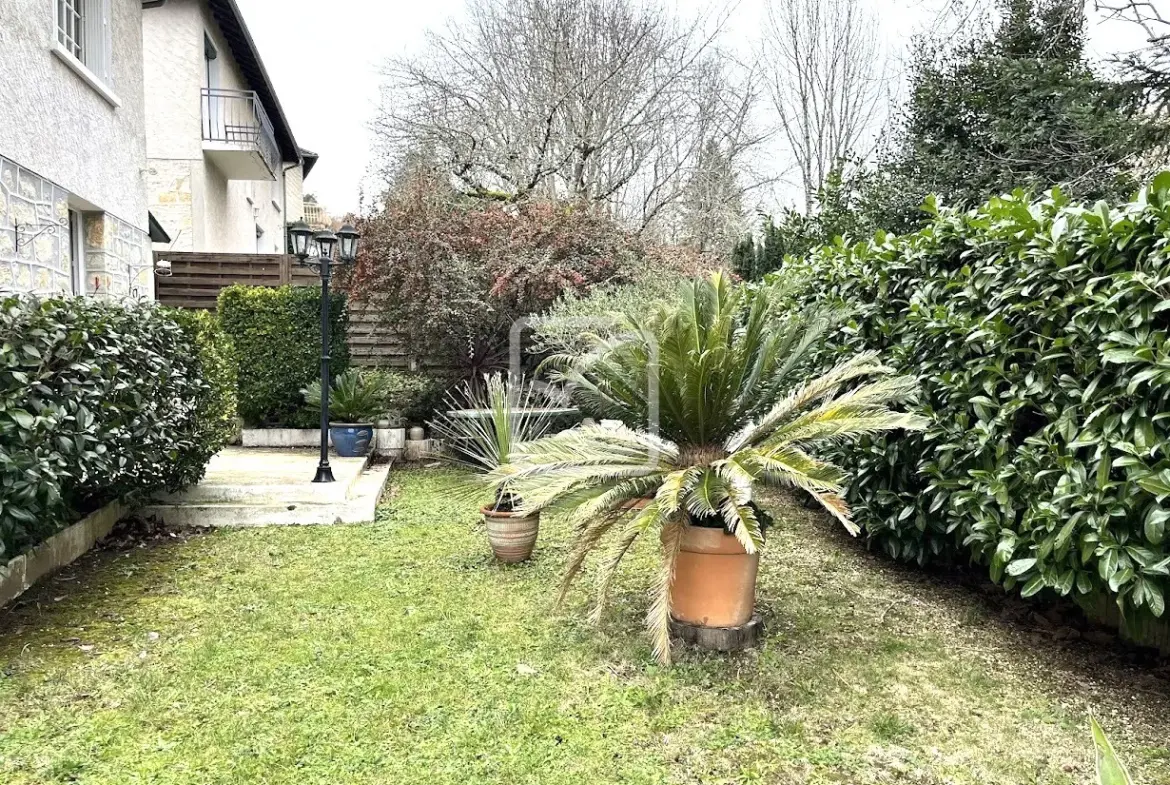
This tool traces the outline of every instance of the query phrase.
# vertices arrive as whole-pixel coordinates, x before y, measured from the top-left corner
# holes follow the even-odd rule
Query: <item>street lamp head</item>
[[[313,233],[311,229],[304,221],[298,220],[289,226],[288,230],[291,240],[293,254],[302,261],[306,259],[309,253],[309,243]]]
[[[338,232],[339,242],[340,246],[339,251],[340,260],[343,262],[353,262],[356,258],[357,244],[360,237],[359,233],[351,224],[345,224]]]
[[[334,257],[334,249],[338,242],[338,236],[331,231],[326,229],[317,233],[314,238],[319,250],[319,256],[325,260],[332,260]]]

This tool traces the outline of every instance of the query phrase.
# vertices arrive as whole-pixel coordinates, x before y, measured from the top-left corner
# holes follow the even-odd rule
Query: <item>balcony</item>
[[[272,125],[255,91],[203,88],[202,93],[202,134],[204,155],[230,180],[276,180],[281,161]]]

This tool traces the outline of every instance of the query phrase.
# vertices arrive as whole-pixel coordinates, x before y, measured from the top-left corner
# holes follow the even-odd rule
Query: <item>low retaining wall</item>
[[[92,548],[96,541],[107,535],[116,523],[130,513],[130,507],[120,502],[113,502],[49,538],[31,551],[12,559],[0,572],[0,605],[4,605],[25,592],[39,579],[71,563]]]
[[[1116,629],[1122,638],[1136,644],[1156,649],[1162,654],[1170,657],[1170,612],[1160,617],[1155,617],[1144,609],[1137,611],[1131,609],[1123,616],[1114,599],[1102,592],[1087,596],[1079,596],[1075,598],[1087,617],[1093,621]]]
[[[320,447],[320,429],[266,428],[243,428],[241,434],[242,446],[258,448],[279,448]]]
[[[246,448],[320,448],[320,429],[300,429],[282,428],[254,429],[244,428],[241,433],[241,445]],[[396,459],[402,456],[406,445],[405,428],[375,428],[375,449],[379,455]]]

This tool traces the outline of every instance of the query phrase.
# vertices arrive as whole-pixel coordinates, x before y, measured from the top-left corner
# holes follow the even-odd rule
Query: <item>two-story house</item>
[[[1,0],[0,5],[0,291],[66,292],[118,296],[152,296],[153,282],[146,184],[145,112],[142,63],[143,39],[141,0]]]
[[[0,291],[153,297],[155,282],[151,248],[220,253],[285,253],[287,225],[303,217],[303,181],[318,157],[298,147],[235,0],[0,0]]]
[[[316,161],[316,155],[299,149],[253,40],[234,0],[149,0],[143,3],[147,185],[150,212],[172,239],[157,249],[211,253],[286,253],[286,225],[303,217],[303,179]]]

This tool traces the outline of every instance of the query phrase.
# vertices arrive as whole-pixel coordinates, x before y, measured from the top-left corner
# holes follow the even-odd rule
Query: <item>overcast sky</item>
[[[417,51],[422,47],[426,30],[440,27],[461,12],[465,0],[238,0],[299,144],[318,153],[321,159],[306,182],[306,191],[317,195],[333,215],[357,209],[370,160],[371,138],[369,127],[379,101],[379,67],[389,57]],[[936,22],[940,0],[869,0],[879,16],[882,34],[893,52],[903,52],[911,37]],[[768,0],[740,0],[734,5],[724,44],[750,50]],[[1121,22],[1093,23],[1090,30],[1090,50],[1098,55],[1139,45],[1138,27]],[[688,16],[712,5],[711,0],[662,0]]]

